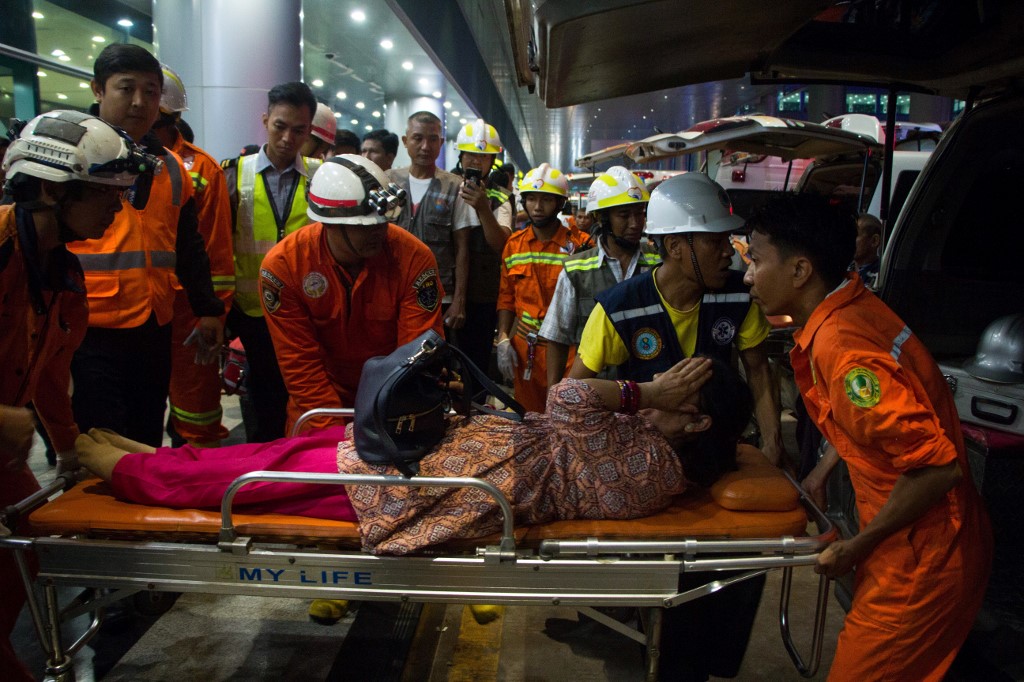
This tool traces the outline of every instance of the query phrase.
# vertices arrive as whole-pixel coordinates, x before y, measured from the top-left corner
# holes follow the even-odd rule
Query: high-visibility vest
[[[237,189],[238,203],[235,222],[234,251],[236,286],[234,302],[247,316],[258,317],[263,315],[259,291],[259,269],[265,255],[283,237],[312,222],[307,215],[306,189],[308,180],[320,165],[320,160],[303,157],[302,161],[307,175],[299,174],[283,228],[279,228],[264,182],[257,180],[256,166],[258,153],[239,158],[237,174]]]
[[[122,199],[122,208],[101,238],[70,243],[67,248],[77,255],[84,271],[89,305],[89,327],[134,328],[144,324],[152,313],[161,326],[172,320],[175,291],[176,240],[181,207],[193,196],[193,187],[178,156],[167,149],[161,171],[154,176],[146,208],[139,211]]]

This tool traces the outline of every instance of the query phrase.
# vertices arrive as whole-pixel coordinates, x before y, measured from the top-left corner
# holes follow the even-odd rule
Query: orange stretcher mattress
[[[740,445],[737,471],[725,475],[708,491],[690,491],[678,497],[669,508],[657,514],[635,520],[572,520],[516,529],[516,542],[531,545],[543,540],[594,537],[605,539],[660,540],[699,537],[730,538],[762,538],[805,535],[808,517],[799,502],[799,492],[779,470],[769,464],[757,449]],[[188,541],[215,541],[221,526],[220,512],[147,506],[119,500],[112,496],[108,486],[97,479],[88,479],[29,515],[29,532],[34,535],[84,535],[103,538]],[[349,547],[359,547],[359,535],[357,523],[272,514],[251,515],[235,513],[232,520],[239,535],[285,542],[303,541]]]

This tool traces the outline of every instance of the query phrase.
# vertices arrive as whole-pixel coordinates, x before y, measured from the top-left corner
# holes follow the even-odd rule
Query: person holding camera
[[[467,229],[472,223],[468,205],[459,197],[460,177],[436,167],[443,139],[441,120],[431,112],[421,111],[413,114],[408,119],[406,132],[402,139],[411,160],[410,167],[387,170],[388,180],[407,192],[408,199],[394,223],[410,232],[428,246],[437,260],[438,272],[443,289],[446,293],[442,303],[444,322],[448,331],[461,329],[465,323],[469,260],[469,233]]]
[[[490,190],[487,182],[497,156],[504,150],[496,129],[481,119],[467,124],[460,129],[456,142],[464,179],[459,196],[469,207],[473,225],[469,231],[469,260],[466,323],[458,333],[456,344],[478,366],[486,372],[490,362],[497,322],[497,305],[501,266],[501,253],[511,233],[514,214],[508,194]]]

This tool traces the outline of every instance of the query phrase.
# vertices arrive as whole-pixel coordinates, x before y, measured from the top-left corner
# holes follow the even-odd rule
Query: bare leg
[[[151,453],[155,452],[155,448],[149,445],[132,440],[113,431],[108,429],[93,428],[89,430],[89,435],[95,441],[99,443],[105,443],[113,445],[130,453]]]
[[[119,460],[130,452],[111,444],[97,441],[85,434],[81,434],[76,438],[75,447],[80,464],[94,474],[107,481],[111,480],[113,470]]]

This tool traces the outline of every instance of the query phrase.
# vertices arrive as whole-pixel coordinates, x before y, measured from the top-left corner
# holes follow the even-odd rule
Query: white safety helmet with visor
[[[326,159],[314,175],[307,188],[308,217],[326,224],[375,225],[392,221],[397,219],[406,200],[406,191],[388,180],[383,171],[369,159],[353,154],[346,154]]]

